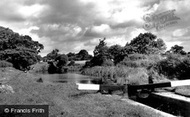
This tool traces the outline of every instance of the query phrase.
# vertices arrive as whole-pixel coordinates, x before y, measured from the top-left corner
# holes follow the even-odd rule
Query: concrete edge
[[[161,116],[163,117],[178,117],[173,115],[172,115],[168,113],[158,110],[155,109],[149,106],[143,104],[129,99],[123,98],[122,98],[119,96],[105,95],[109,97],[115,97],[113,98],[119,99],[128,103],[135,106],[139,106],[144,107],[145,110],[152,111],[156,113],[157,114],[163,115]]]

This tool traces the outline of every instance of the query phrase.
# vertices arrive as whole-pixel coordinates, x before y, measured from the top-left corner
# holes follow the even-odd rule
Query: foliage
[[[114,64],[112,60],[107,60],[103,62],[102,65],[103,66],[114,66]]]
[[[157,38],[154,34],[150,33],[146,33],[142,34],[140,33],[137,37],[132,40],[129,44],[127,42],[126,46],[128,46],[132,49],[129,50],[136,52],[134,53],[145,54],[155,54],[162,53],[166,50],[166,46],[163,40],[161,39],[157,39]]]
[[[190,73],[189,74],[190,66],[190,58],[186,56],[182,56],[178,54],[172,54],[168,56],[167,59],[164,59],[160,61],[152,66],[152,69],[156,70],[159,74],[162,74],[166,76],[170,79],[176,79],[174,78],[181,79],[189,79]]]
[[[48,62],[49,66],[48,69],[48,73],[52,74],[57,73],[58,73],[58,67],[57,67],[55,62]]]
[[[151,61],[145,60],[131,61],[126,61],[124,60],[117,65],[119,66],[123,66],[135,68],[142,67],[146,68],[153,64],[153,62]]]
[[[90,61],[92,66],[100,66],[106,61],[112,58],[111,57],[111,56],[109,52],[109,47],[108,49],[106,42],[105,44],[105,40],[106,38],[102,39],[101,41],[101,38],[99,44],[96,46],[93,52],[94,52],[94,57],[90,60],[92,61]]]
[[[183,46],[175,45],[174,46],[173,45],[169,51],[169,53],[176,54],[186,55],[187,54],[183,49],[184,47]]]
[[[119,57],[123,48],[119,45],[114,45],[110,47],[109,48],[108,52],[110,53],[111,57],[114,61],[115,65],[119,60],[120,62]]]
[[[125,61],[126,59],[129,60],[134,61],[143,59],[147,59],[147,55],[141,54],[132,54],[128,55],[128,57],[125,57]]]
[[[47,56],[45,56],[46,60],[54,60],[60,55],[58,54],[59,50],[57,49],[52,50],[49,54],[48,52]]]
[[[40,56],[37,54],[43,49],[43,45],[37,42],[38,41],[33,41],[31,37],[26,35],[24,36],[18,34],[7,28],[0,27],[0,60],[5,60],[13,64],[14,67],[21,70],[25,70],[27,68],[31,65],[34,64],[40,60]]]
[[[80,73],[80,72],[83,67],[83,65],[79,64],[75,64],[71,66],[67,66],[68,70],[68,72],[71,72]]]
[[[74,60],[75,60],[75,55],[76,57],[75,53],[70,52],[67,54],[69,61]]]
[[[0,61],[0,67],[13,67],[13,64],[9,62],[5,61]]]
[[[80,52],[76,54],[74,53],[69,52],[67,55],[70,62],[72,60],[78,61],[83,60],[89,60],[93,57],[90,55],[89,54],[86,50],[83,49],[79,51]]]
[[[43,63],[38,63],[31,66],[31,68],[30,72],[39,73],[47,73],[48,72],[49,64],[46,62],[41,62]]]
[[[150,66],[155,63],[155,61],[148,58],[148,56],[143,54],[131,54],[129,55],[122,60],[124,61],[122,61],[116,65],[119,66],[123,66],[135,68],[140,67],[145,67],[146,68]]]
[[[102,79],[102,82],[106,84],[114,84],[112,83],[121,84],[143,84],[148,83],[148,78],[146,69],[142,68],[138,68],[122,67],[114,66],[110,67],[102,66],[95,66],[95,67],[83,69],[82,74],[94,76]]]
[[[80,51],[76,56],[77,59],[78,57],[78,60],[88,60],[92,58],[91,54],[90,56],[87,51],[83,49],[84,50],[80,50]]]
[[[65,66],[67,64],[68,60],[68,59],[67,55],[63,54],[59,55],[55,60],[57,61],[57,67]]]
[[[67,55],[63,54],[59,54],[59,55],[56,59],[55,57],[55,61],[51,61],[47,64],[49,64],[48,72],[51,73],[65,73],[67,70],[66,66],[68,61],[68,59]]]
[[[68,66],[72,66],[75,65],[75,61],[73,60],[71,60],[69,64],[68,65]]]

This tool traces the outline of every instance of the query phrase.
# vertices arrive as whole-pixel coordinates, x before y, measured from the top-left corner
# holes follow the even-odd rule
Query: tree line
[[[162,39],[158,38],[157,37],[157,36],[151,33],[143,33],[145,34],[140,33],[138,36],[133,39],[132,39],[130,43],[125,43],[127,44],[123,47],[119,45],[113,45],[109,47],[107,46],[106,41],[105,43],[106,38],[102,39],[100,39],[99,43],[95,48],[93,52],[94,54],[94,56],[88,64],[87,66],[100,66],[106,64],[113,64],[115,65],[123,60],[124,60],[124,58],[131,54],[141,54],[145,55],[158,54],[162,55],[171,54],[175,54],[186,55],[190,53],[185,52],[183,46],[175,45],[173,47],[172,46],[170,50],[166,51],[166,45]]]
[[[39,56],[40,51],[45,47],[37,41],[32,40],[31,36],[25,35],[21,35],[12,31],[12,30],[8,28],[0,27],[0,60],[2,61],[6,61],[12,64],[16,69],[25,70],[29,68],[29,66],[34,64],[42,60],[45,61],[51,61],[55,62],[50,64],[54,66],[60,69],[59,70],[64,68],[64,66],[68,65],[68,61],[72,61],[89,60],[85,65],[84,67],[102,66],[107,65],[109,66],[116,65],[132,54],[139,54],[148,55],[155,54],[166,55],[177,54],[181,56],[186,56],[190,54],[189,52],[185,52],[183,46],[175,45],[169,49],[171,50],[166,51],[166,45],[162,39],[158,38],[157,37],[157,36],[153,34],[148,32],[143,34],[141,33],[136,37],[131,40],[131,41],[126,43],[125,46],[115,45],[108,47],[106,42],[106,38],[101,39],[99,40],[99,44],[95,47],[93,53],[95,55],[89,55],[87,51],[83,49],[78,52],[79,53],[74,53],[70,52],[66,54],[61,54],[57,48],[53,50],[44,57]]]

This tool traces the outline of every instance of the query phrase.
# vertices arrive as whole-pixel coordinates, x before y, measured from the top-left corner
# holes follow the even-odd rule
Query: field
[[[36,105],[41,104],[49,104],[49,116],[52,117],[109,117],[158,117],[162,116],[151,111],[146,110],[140,106],[135,106],[129,103],[125,103],[119,99],[111,98],[113,97],[108,97],[99,93],[93,92],[86,92],[78,91],[76,85],[72,83],[62,84],[64,83],[54,83],[46,82],[44,79],[43,82],[38,82],[40,77],[36,75],[29,73],[25,73],[21,71],[16,70],[12,68],[1,68],[0,71],[1,77],[1,81],[4,85],[8,85],[12,87],[12,91],[8,89],[1,90],[0,97],[0,104],[6,104],[10,105],[19,104],[27,104],[31,105],[32,104]]]

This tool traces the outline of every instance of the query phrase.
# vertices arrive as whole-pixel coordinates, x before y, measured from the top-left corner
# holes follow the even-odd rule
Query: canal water
[[[100,79],[100,78],[89,76],[79,74],[73,73],[67,73],[65,74],[40,74],[40,75],[43,80],[55,83],[64,83],[71,82],[78,83],[93,84],[91,83],[95,84],[99,83]]]

